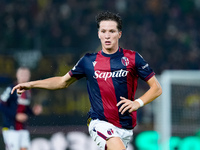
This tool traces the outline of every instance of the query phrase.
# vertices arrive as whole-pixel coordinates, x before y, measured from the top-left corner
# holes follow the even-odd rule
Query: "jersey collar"
[[[115,53],[111,54],[107,54],[102,51],[104,50],[101,50],[101,54],[106,57],[113,57],[118,55],[122,50],[123,49],[119,47],[117,51]]]

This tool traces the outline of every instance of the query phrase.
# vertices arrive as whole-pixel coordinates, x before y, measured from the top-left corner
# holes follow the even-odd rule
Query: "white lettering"
[[[106,81],[108,79],[106,78],[110,78],[112,75],[112,73],[111,72],[107,72],[105,78]]]
[[[128,72],[129,71],[125,71],[123,72],[122,73],[123,78],[124,77],[127,76]]]
[[[96,80],[98,77],[98,72],[101,72],[99,71],[95,71],[95,76],[93,76]]]
[[[111,78],[118,77],[126,77],[128,73],[128,71],[122,69],[117,71],[111,72],[102,72],[98,70],[93,73],[96,75],[92,76],[96,79],[99,78],[103,78],[106,82],[107,79],[113,77]]]

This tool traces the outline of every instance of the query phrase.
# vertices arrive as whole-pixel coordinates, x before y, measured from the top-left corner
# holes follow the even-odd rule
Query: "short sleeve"
[[[74,78],[79,79],[85,77],[85,74],[84,63],[85,65],[84,61],[85,57],[83,56],[76,64],[69,72],[69,73],[71,77],[76,77]]]
[[[147,81],[153,76],[155,75],[154,71],[151,69],[149,65],[144,59],[137,51],[136,53],[135,59],[136,69],[137,71],[139,76],[142,80]]]

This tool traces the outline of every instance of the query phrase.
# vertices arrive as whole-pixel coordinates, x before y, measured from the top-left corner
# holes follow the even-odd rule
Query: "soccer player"
[[[74,82],[81,78],[85,77],[87,81],[87,86],[91,107],[89,114],[88,124],[89,134],[100,148],[102,150],[125,150],[133,134],[133,129],[136,125],[136,110],[157,98],[162,92],[161,87],[155,76],[154,72],[146,61],[136,51],[128,50],[119,47],[119,40],[122,35],[122,21],[119,15],[108,11],[99,13],[96,17],[98,32],[98,36],[101,42],[102,48],[99,52],[90,54],[89,53],[85,54],[71,70],[63,76],[59,76],[20,84],[16,86],[12,89],[12,93],[16,90],[20,94],[29,89],[34,88],[40,88],[52,90],[66,88]],[[149,90],[145,92],[142,96],[136,99],[134,98],[137,86],[138,77],[145,81],[149,86]]]
[[[3,125],[2,132],[4,141],[6,148],[6,150],[28,150],[30,143],[30,137],[29,132],[26,128],[26,123],[28,119],[29,115],[38,115],[41,113],[42,109],[43,108],[39,105],[35,105],[32,110],[29,105],[30,105],[31,99],[31,94],[30,90],[28,90],[20,95],[15,92],[11,95],[11,92],[12,88],[17,84],[13,84],[13,85],[7,87],[0,97],[0,112],[2,112],[3,118]],[[28,82],[30,78],[31,74],[29,69],[25,67],[19,67],[16,73],[17,83],[19,83]]]

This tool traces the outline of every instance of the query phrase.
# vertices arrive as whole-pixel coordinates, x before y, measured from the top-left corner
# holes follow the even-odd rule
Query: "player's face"
[[[28,82],[30,79],[31,75],[29,70],[27,69],[18,69],[17,73],[16,74],[17,82],[19,83]]]
[[[121,36],[122,32],[120,31],[118,31],[117,24],[117,22],[109,20],[105,20],[107,21],[101,21],[100,24],[98,34],[100,40],[102,45],[103,51],[106,52],[110,53],[115,52],[118,48],[119,47],[118,43],[119,39]]]

